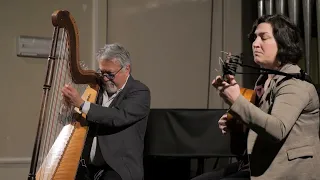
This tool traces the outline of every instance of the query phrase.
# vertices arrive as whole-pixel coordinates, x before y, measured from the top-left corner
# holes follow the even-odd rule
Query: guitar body
[[[251,89],[244,88],[240,88],[240,92],[242,96],[243,95],[246,99],[252,103],[256,102],[255,101],[255,91]]]

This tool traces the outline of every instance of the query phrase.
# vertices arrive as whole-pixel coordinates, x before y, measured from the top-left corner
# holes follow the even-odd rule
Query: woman
[[[303,180],[320,179],[320,159],[319,155],[320,151],[319,134],[319,100],[317,92],[313,84],[299,79],[285,77],[285,76],[268,74],[260,76],[255,84],[256,100],[255,104],[251,103],[240,94],[240,88],[233,76],[227,75],[228,83],[224,81],[219,75],[212,83],[226,103],[230,105],[229,113],[235,117],[248,127],[247,152],[249,156],[249,160],[251,175],[251,179],[273,179],[292,179]],[[300,45],[300,40],[298,28],[286,17],[281,15],[267,15],[259,18],[255,23],[249,36],[252,46],[254,62],[262,67],[279,71],[286,73],[299,73],[300,69],[297,63],[302,58],[302,51]],[[219,121],[219,127],[224,134],[229,131],[226,116],[223,116]]]

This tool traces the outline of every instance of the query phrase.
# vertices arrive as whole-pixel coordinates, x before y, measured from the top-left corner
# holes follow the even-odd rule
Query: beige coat
[[[320,179],[320,159],[319,122],[319,99],[315,87],[310,83],[296,79],[291,79],[281,82],[284,76],[277,75],[270,81],[270,85],[266,90],[260,100],[259,107],[255,106],[241,95],[230,108],[229,112],[233,115],[241,119],[250,129],[248,136],[247,148],[249,156],[251,173],[251,179],[256,180],[307,180]],[[280,71],[288,73],[298,73],[301,69],[295,65],[288,64],[282,67]]]

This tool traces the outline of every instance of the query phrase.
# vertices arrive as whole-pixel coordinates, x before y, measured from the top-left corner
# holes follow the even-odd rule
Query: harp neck
[[[96,84],[98,83],[97,76],[96,72],[92,70],[85,70],[81,68],[79,58],[79,44],[78,29],[74,19],[71,14],[67,11],[61,10],[56,10],[52,15],[52,23],[54,27],[59,28],[64,28],[67,33],[67,41],[69,48],[69,55],[70,71],[72,79],[75,84]]]

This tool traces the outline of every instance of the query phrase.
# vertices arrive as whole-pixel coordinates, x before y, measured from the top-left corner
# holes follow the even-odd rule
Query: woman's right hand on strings
[[[222,134],[227,134],[225,133],[229,132],[228,125],[226,124],[228,124],[227,120],[228,122],[227,118],[227,114],[224,114],[219,120],[218,122],[219,128],[222,132]]]

